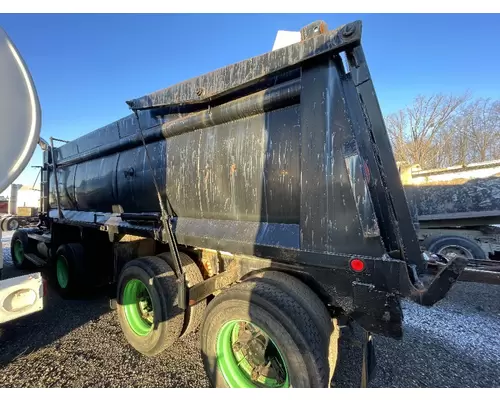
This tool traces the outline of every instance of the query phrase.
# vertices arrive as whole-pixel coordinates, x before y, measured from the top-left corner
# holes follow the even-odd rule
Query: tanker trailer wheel
[[[13,235],[11,241],[11,255],[13,263],[16,268],[21,270],[29,268],[33,266],[30,262],[26,259],[25,254],[29,252],[29,240],[27,232],[23,230],[16,230]]]
[[[214,387],[251,388],[328,387],[328,356],[323,347],[324,343],[323,337],[314,320],[307,311],[294,297],[275,285],[263,280],[257,280],[239,283],[217,296],[208,304],[201,328],[201,348],[205,371]]]
[[[184,337],[195,331],[199,326],[203,319],[206,306],[206,298],[193,306],[189,306],[185,312],[183,329],[180,338]],[[187,254],[180,252],[179,254],[184,272],[186,277],[186,281],[189,288],[204,281],[203,277],[197,265]],[[173,263],[170,252],[166,252],[158,255],[158,257],[164,260],[170,265]]]
[[[6,216],[3,216],[5,217],[0,217],[0,230],[5,231],[7,231],[7,228],[5,224],[4,226],[4,222],[10,217]]]
[[[84,254],[84,249],[82,245],[78,243],[71,243],[60,245],[56,252],[55,263],[52,273],[52,279],[55,284],[57,290],[62,297],[67,298],[78,294],[85,288],[86,276],[86,272]]]
[[[9,217],[5,219],[3,223],[5,227],[4,231],[14,231],[18,229],[20,224],[19,223],[18,219],[14,217]]]
[[[454,257],[458,256],[470,259],[488,259],[488,258],[483,249],[477,244],[468,238],[460,236],[430,236],[424,240],[422,244],[424,248],[431,252],[447,257]]]
[[[137,351],[148,356],[153,356],[160,353],[168,348],[179,338],[183,328],[184,320],[183,310],[178,307],[177,296],[177,278],[167,262],[157,257],[143,257],[127,262],[120,274],[117,286],[117,311],[118,319],[125,337],[129,344]]]
[[[7,225],[7,221],[13,217],[7,216],[3,216],[5,217],[0,218],[0,229],[5,232],[9,231],[8,230]]]

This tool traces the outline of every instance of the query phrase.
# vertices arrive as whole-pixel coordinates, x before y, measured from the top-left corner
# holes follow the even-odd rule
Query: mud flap
[[[373,337],[370,332],[364,331],[364,337],[362,351],[363,351],[362,358],[361,384],[361,388],[366,388],[373,378],[374,378],[376,370],[376,358]]]
[[[333,319],[332,322],[334,328],[330,336],[329,347],[328,361],[329,365],[329,388],[333,387],[332,386],[332,380],[335,373],[338,361],[339,347],[340,336],[341,334],[340,326],[337,319]]]

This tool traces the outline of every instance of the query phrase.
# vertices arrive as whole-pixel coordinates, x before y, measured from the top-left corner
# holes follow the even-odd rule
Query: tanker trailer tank
[[[4,264],[2,230],[14,229],[19,225],[15,216],[9,214],[16,212],[16,197],[18,185],[14,184],[29,162],[37,145],[43,146],[44,140],[40,137],[41,123],[41,108],[37,92],[30,71],[18,49],[4,30],[0,26],[0,181],[0,194],[11,185],[12,192],[8,208],[8,214],[4,219],[0,214],[0,324],[7,323],[40,311],[44,308],[44,295],[42,275],[38,272],[20,274],[7,278],[10,273],[4,274]],[[18,234],[13,236],[11,251],[12,257],[20,260],[24,259],[23,246]]]
[[[128,344],[144,355],[153,356],[174,345],[179,338],[200,328],[201,347],[206,373],[215,387],[328,387],[336,367],[340,325],[355,320],[367,333],[362,376],[370,377],[373,363],[371,332],[399,339],[402,335],[402,297],[430,306],[445,296],[466,265],[463,259],[446,260],[421,253],[361,44],[361,21],[353,22],[330,32],[321,20],[301,29],[301,41],[223,68],[127,102],[132,114],[57,148],[52,145],[44,154],[41,188],[44,200],[40,231],[26,235],[40,245],[36,258],[54,271],[54,284],[63,296],[74,296],[98,284],[116,284],[116,312]],[[256,356],[241,369],[244,348],[251,347]],[[343,51],[349,64],[346,71],[340,55]]]

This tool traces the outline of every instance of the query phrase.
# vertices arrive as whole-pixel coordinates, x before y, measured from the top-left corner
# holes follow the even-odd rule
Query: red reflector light
[[[364,270],[365,266],[363,261],[359,259],[354,259],[350,261],[350,266],[352,270],[356,272],[360,272]]]

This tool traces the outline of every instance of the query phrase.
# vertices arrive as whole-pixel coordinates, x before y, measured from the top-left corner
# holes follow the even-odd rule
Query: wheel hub
[[[19,224],[17,220],[12,220],[10,221],[9,221],[7,225],[8,225],[8,230],[16,230],[18,228]]]
[[[461,246],[457,245],[451,245],[440,249],[438,252],[440,254],[447,258],[465,257],[470,259],[474,258],[471,252],[467,249]]]
[[[68,266],[66,259],[64,257],[60,256],[57,260],[56,267],[56,271],[57,279],[59,286],[63,289],[65,289],[68,285],[69,281],[69,277]]]
[[[254,368],[254,370],[265,366],[269,361],[266,356],[266,351],[269,341],[265,335],[257,328],[252,325],[250,325],[240,322],[239,327],[238,338],[233,344],[233,350],[237,353],[241,352],[247,360]]]
[[[24,250],[22,242],[20,240],[16,240],[16,241],[14,244],[14,255],[18,264],[22,264],[22,263],[24,260]]]
[[[150,299],[147,295],[148,294],[143,292],[140,294],[140,298],[138,302],[138,306],[141,317],[151,323],[153,322],[153,315],[152,310],[153,312],[152,305]]]
[[[152,301],[147,288],[143,282],[137,279],[133,279],[128,281],[123,290],[123,303],[126,320],[134,333],[139,336],[147,336],[152,330],[154,322],[154,311]]]
[[[224,353],[220,355],[222,362],[220,365],[222,372],[231,387],[288,387],[288,378],[285,363],[276,346],[265,332],[253,324],[245,322],[234,323],[226,325],[221,331],[217,344],[219,351],[223,348],[222,340],[230,340],[229,354]]]

